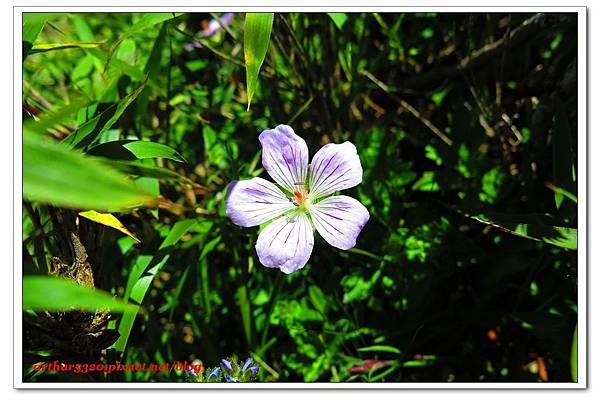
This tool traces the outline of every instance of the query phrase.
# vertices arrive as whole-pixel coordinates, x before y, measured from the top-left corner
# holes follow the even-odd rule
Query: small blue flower
[[[253,358],[251,357],[249,357],[245,362],[242,368],[242,373],[246,373],[245,372],[250,366],[253,362]]]
[[[218,379],[220,371],[220,368],[218,367],[212,371],[208,377],[208,379],[213,378]]]
[[[237,379],[232,377],[227,374],[224,374],[223,376],[227,382],[238,382],[238,380]]]
[[[226,369],[231,372],[233,371],[233,367],[231,363],[231,362],[226,359],[222,359],[221,362],[221,363],[225,368]]]
[[[255,365],[251,367],[250,366],[250,370],[252,374],[256,374],[259,370],[259,366]]]

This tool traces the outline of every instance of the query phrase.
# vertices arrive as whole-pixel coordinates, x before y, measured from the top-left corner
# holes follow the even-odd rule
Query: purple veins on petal
[[[260,261],[264,266],[278,268],[285,273],[289,274],[304,267],[311,255],[314,244],[313,230],[311,224],[306,215],[302,213],[294,216],[283,216],[273,221],[264,228],[259,235],[256,245],[256,250]]]
[[[264,168],[275,181],[284,188],[293,192],[298,183],[304,183],[307,175],[308,163],[308,149],[306,143],[302,138],[295,134],[292,128],[286,125],[280,125],[273,129],[263,131],[258,137],[263,149],[262,156],[262,163]]]
[[[359,184],[362,180],[363,171],[356,148],[351,142],[345,142],[341,144],[328,144],[322,147],[313,157],[311,164],[311,169],[309,179],[309,185],[312,193],[316,196],[320,197],[329,195],[337,191],[350,188]]]
[[[320,235],[332,246],[345,250],[354,247],[358,236],[370,217],[368,210],[358,201],[348,196],[341,195],[339,196],[332,196],[312,205],[310,211],[313,223]]]
[[[259,177],[256,177],[249,180],[237,181],[233,181],[229,186],[226,198],[226,213],[235,224],[245,227],[250,227],[259,225],[281,215],[286,212],[293,209],[294,205],[278,187],[272,183]]]

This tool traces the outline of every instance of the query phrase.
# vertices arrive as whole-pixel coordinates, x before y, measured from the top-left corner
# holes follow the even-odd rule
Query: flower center
[[[305,209],[309,205],[310,201],[309,196],[309,189],[302,185],[297,185],[293,193],[294,197],[290,198],[293,204],[301,209]]]
[[[306,198],[305,199],[305,195],[301,192],[297,190],[294,193],[295,198],[297,203],[300,205],[304,203]]]

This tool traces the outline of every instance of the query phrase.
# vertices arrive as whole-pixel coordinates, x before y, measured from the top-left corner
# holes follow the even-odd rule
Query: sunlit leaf
[[[137,313],[138,308],[135,305],[129,304],[103,291],[96,289],[82,286],[73,281],[65,279],[47,276],[25,276],[23,279],[23,309],[27,309],[37,311],[62,311],[74,309],[93,312],[99,309],[107,308],[114,312],[120,312]]]
[[[32,47],[30,54],[42,53],[51,51],[69,49],[88,49],[95,48],[103,44],[99,42],[86,43],[84,42],[64,42],[62,43],[51,43],[37,44]]]
[[[248,109],[249,108],[257,86],[259,72],[265,58],[269,45],[274,15],[273,13],[247,13],[245,19],[244,42],[244,50],[246,70]]]
[[[87,211],[79,212],[79,215],[97,223],[113,228],[125,234],[133,239],[140,244],[141,241],[137,238],[113,215],[109,213],[100,213],[93,210],[89,210]]]

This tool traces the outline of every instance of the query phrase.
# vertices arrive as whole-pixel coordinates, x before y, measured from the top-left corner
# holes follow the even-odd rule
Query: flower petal
[[[264,131],[258,136],[263,148],[262,155],[262,164],[272,178],[280,185],[293,193],[298,183],[304,184],[307,175],[308,155],[308,149],[306,143],[302,138],[295,134],[292,128],[286,125],[280,125],[273,129]]]
[[[313,223],[321,236],[332,246],[345,250],[354,247],[358,236],[370,217],[368,210],[358,201],[350,197],[341,195],[329,197],[315,204],[311,205],[310,211]]]
[[[314,156],[311,163],[311,168],[309,180],[309,187],[312,195],[316,197],[320,197],[328,195],[340,190],[350,188],[359,184],[362,180],[363,171],[356,148],[351,142],[345,142],[341,144],[328,144],[322,147]]]
[[[314,241],[313,230],[309,220],[305,214],[301,213],[296,215],[287,216],[283,216],[275,220],[265,227],[259,235],[256,245],[256,250],[261,264],[267,267],[275,267],[288,274],[298,270],[305,266],[312,252]]]
[[[277,186],[270,182],[258,177],[249,180],[239,181],[234,181],[230,184],[226,198],[226,213],[235,224],[245,227],[250,227],[258,225],[279,216],[295,207],[293,204]]]

